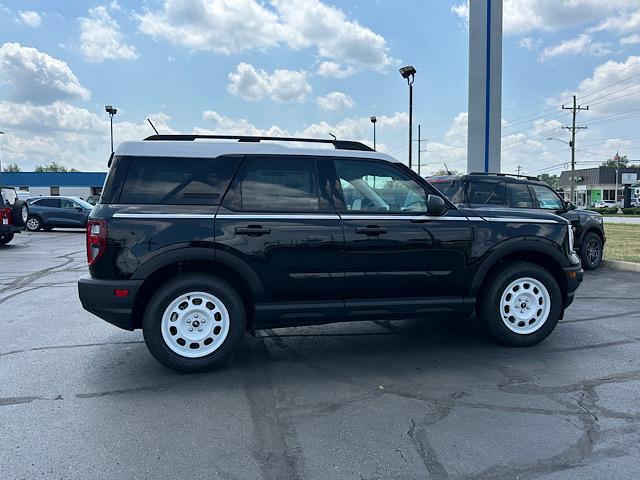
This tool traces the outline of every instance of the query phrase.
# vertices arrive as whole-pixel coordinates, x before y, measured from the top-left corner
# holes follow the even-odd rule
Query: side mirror
[[[566,207],[569,210],[576,210],[577,207],[571,202],[567,202]]]
[[[430,194],[427,198],[427,214],[434,216],[439,216],[443,214],[448,210],[443,199],[439,196]]]
[[[75,206],[74,208],[76,211],[83,212],[84,210],[85,209],[79,206]]]

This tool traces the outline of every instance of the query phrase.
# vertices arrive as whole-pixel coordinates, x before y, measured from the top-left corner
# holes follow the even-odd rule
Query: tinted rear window
[[[218,205],[240,161],[240,156],[224,156],[211,159],[203,158],[143,157],[129,157],[128,168],[117,203],[132,204],[212,205]],[[113,174],[115,185],[120,174],[117,170]],[[111,188],[108,179],[104,189]],[[101,201],[105,202],[104,192]],[[117,184],[112,188],[117,190]],[[120,161],[128,157],[121,157]],[[113,176],[110,171],[109,177]],[[120,169],[119,165],[116,170]]]
[[[470,182],[468,188],[467,199],[467,203],[471,204],[490,205],[506,205],[507,203],[505,196],[505,185],[501,182],[497,183],[491,182]]]

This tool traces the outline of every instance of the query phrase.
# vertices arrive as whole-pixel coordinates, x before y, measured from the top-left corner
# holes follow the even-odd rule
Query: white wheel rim
[[[225,340],[229,330],[230,321],[228,312],[222,301],[214,295],[204,292],[190,292],[181,295],[172,301],[166,308],[162,317],[161,326],[162,335],[166,344],[172,351],[181,356],[191,358],[199,358],[210,354],[218,349]]]
[[[39,221],[37,219],[33,218],[32,218],[27,221],[27,226],[30,230],[34,230],[37,229],[39,225]]]
[[[533,333],[542,327],[546,321],[549,315],[551,304],[551,300],[548,291],[542,282],[533,278],[527,277],[515,280],[508,285],[503,292],[500,303],[500,311],[502,320],[506,327],[515,333],[523,335]]]
[[[21,211],[22,219],[23,223],[27,221],[28,215],[28,209],[26,205],[23,205]]]

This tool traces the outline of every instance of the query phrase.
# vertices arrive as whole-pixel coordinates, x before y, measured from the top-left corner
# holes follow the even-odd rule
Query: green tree
[[[548,184],[557,190],[560,186],[559,180],[559,176],[557,175],[550,175],[546,173],[542,173],[537,177],[539,180],[544,182]]]
[[[612,168],[628,167],[629,161],[627,155],[619,156],[616,152],[616,154],[613,158],[609,159],[604,162],[600,164],[600,167],[614,167]]]
[[[49,172],[78,172],[78,170],[73,168],[68,169],[67,167],[62,164],[57,163],[53,161],[48,165],[37,165],[33,171],[40,173]]]
[[[21,170],[19,166],[15,163],[11,163],[3,167],[2,171],[5,172],[12,172],[10,173],[16,172],[20,172]]]

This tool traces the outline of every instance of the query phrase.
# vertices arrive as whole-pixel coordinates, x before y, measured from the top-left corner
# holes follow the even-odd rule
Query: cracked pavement
[[[86,271],[83,233],[70,231],[21,233],[0,254],[0,479],[66,478],[116,478],[324,479],[565,479],[636,478],[640,476],[640,274],[607,270],[587,272],[576,299],[553,334],[539,346],[517,350],[496,345],[476,328],[473,320],[435,318],[419,322],[367,322],[261,331],[256,338],[249,337],[225,368],[208,374],[180,375],[161,366],[148,354],[140,332],[124,332],[83,311],[77,296],[76,279]]]

